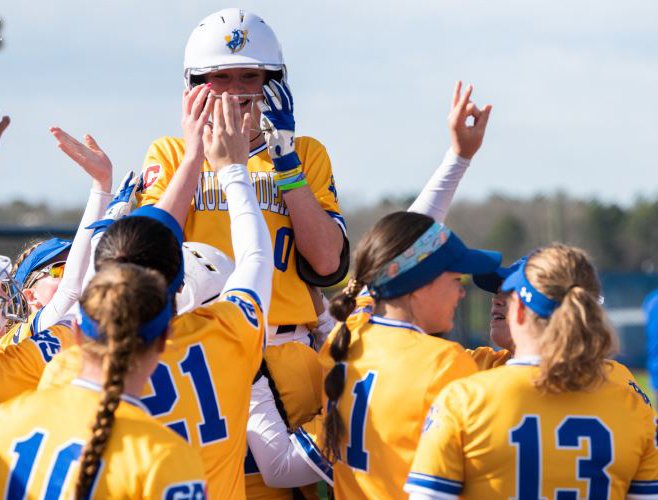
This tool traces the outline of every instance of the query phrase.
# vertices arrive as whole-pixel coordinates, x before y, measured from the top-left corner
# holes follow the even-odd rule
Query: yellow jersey
[[[227,499],[245,497],[243,466],[246,453],[246,430],[252,381],[260,366],[264,341],[264,322],[261,308],[253,295],[245,290],[233,290],[225,293],[218,302],[175,317],[170,325],[170,337],[141,400],[155,418],[175,431],[199,451],[205,468],[209,497]],[[78,375],[81,365],[81,351],[77,348],[64,351],[54,358],[46,370],[40,388],[64,384]]]
[[[30,314],[26,322],[14,324],[0,339],[0,349],[3,349],[9,345],[15,345],[32,335],[34,331],[34,327],[42,310],[39,310]]]
[[[61,349],[67,348],[73,345],[75,340],[68,321],[53,326],[28,338],[16,345],[8,345],[4,350],[0,351],[0,402],[10,399],[22,393],[36,388],[45,367]]]
[[[72,385],[26,394],[0,406],[0,418],[5,432],[0,433],[0,489],[6,498],[43,498],[47,499],[72,498],[78,473],[78,460],[84,444],[89,440],[100,397],[101,386],[77,379]],[[101,467],[92,487],[92,498],[170,499],[179,498],[205,498],[205,484],[201,460],[197,452],[174,433],[153,419],[137,399],[124,395],[115,413],[115,419],[107,446],[101,458]]]
[[[438,392],[451,381],[474,373],[478,370],[471,357],[456,343],[427,335],[413,324],[372,315],[365,311],[359,311],[347,319],[351,337],[347,358],[342,365],[345,372],[345,384],[343,392],[337,404],[340,416],[346,427],[346,434],[340,444],[341,458],[334,465],[334,491],[337,498],[406,498],[403,488],[417,445],[426,413]],[[320,353],[320,360],[325,373],[335,366],[329,352],[330,345],[340,325],[336,326]]]
[[[474,349],[467,349],[466,351],[473,359],[478,367],[479,370],[485,370],[497,367],[502,366],[512,357],[512,353],[510,351],[503,349],[497,351],[490,347],[486,346],[482,346]]]
[[[302,425],[315,429],[315,419],[319,417],[322,405],[322,371],[316,351],[298,342],[289,342],[281,345],[267,347],[264,356],[271,376],[279,393],[281,401],[287,414],[289,426],[293,429],[297,429],[301,439],[306,447],[300,446],[294,441],[298,451],[316,472],[318,465],[324,470],[332,466],[318,453],[317,446],[312,445],[315,436],[301,429]],[[274,488],[266,485],[250,450],[248,450],[244,468],[246,479],[246,495],[249,500],[282,499],[294,499],[293,490],[289,488]]]
[[[430,410],[405,489],[407,492],[439,498],[461,498],[484,499],[492,498],[623,499],[629,493],[634,498],[655,498],[658,493],[658,446],[655,417],[648,399],[634,382],[628,379],[622,365],[611,363],[608,379],[597,388],[587,391],[543,394],[534,387],[532,381],[538,374],[537,360],[513,359],[505,366],[482,372],[450,384],[438,397]]]
[[[291,325],[314,323],[317,318],[307,286],[298,275],[296,268],[296,250],[291,221],[283,199],[273,180],[274,168],[265,145],[251,152],[247,165],[263,215],[270,232],[274,253],[274,269],[271,304],[267,319],[271,325]],[[233,254],[227,201],[213,169],[205,160],[194,200],[191,204],[184,230],[186,240],[206,243],[214,246],[233,259]],[[163,137],[152,143],[147,152],[142,168],[141,189],[136,196],[139,205],[154,204],[161,197],[184,156],[184,142],[181,138]],[[299,157],[310,188],[320,205],[338,224],[345,233],[344,221],[340,213],[329,157],[323,145],[311,137],[297,137],[295,141],[295,149]]]

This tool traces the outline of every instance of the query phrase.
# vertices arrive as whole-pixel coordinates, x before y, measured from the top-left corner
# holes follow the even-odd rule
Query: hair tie
[[[363,286],[356,278],[350,278],[346,286],[342,292],[351,297],[356,297],[360,291]]]

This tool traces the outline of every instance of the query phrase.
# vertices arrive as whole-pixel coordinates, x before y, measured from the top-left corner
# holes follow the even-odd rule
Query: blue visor
[[[371,292],[377,299],[388,299],[398,297],[409,293],[429,283],[441,274],[448,271],[469,274],[481,274],[494,272],[500,265],[503,256],[498,252],[473,249],[466,247],[456,234],[441,224],[434,223],[413,245],[389,262],[368,287]]]
[[[184,281],[184,260],[182,251],[183,235],[183,230],[173,216],[166,211],[151,205],[147,205],[138,208],[125,217],[145,217],[156,220],[161,223],[169,229],[176,239],[180,248],[180,260],[181,264],[177,274],[168,286],[168,292],[172,295],[176,294]],[[102,219],[88,226],[87,229],[94,229],[94,235],[98,232],[104,232],[112,224],[117,221],[113,219]]]
[[[138,335],[147,343],[159,337],[166,332],[170,321],[173,316],[172,300],[167,300],[163,309],[152,319],[139,326]],[[97,340],[101,338],[102,333],[97,322],[87,315],[81,306],[80,310],[81,320],[79,324],[81,331],[88,337]]]
[[[498,292],[505,279],[514,272],[527,260],[527,256],[524,256],[508,267],[501,266],[494,273],[478,274],[473,275],[473,283],[481,289],[494,294]]]
[[[70,248],[72,244],[71,240],[66,240],[58,238],[53,238],[43,242],[36,247],[29,255],[18,267],[15,275],[14,280],[23,287],[29,275],[45,265],[51,260]]]
[[[560,304],[560,303],[547,297],[534,287],[527,278],[525,272],[525,268],[527,261],[523,261],[517,270],[512,273],[506,278],[501,287],[502,291],[507,292],[516,291],[519,297],[523,302],[527,306],[539,316],[543,318],[548,318]]]

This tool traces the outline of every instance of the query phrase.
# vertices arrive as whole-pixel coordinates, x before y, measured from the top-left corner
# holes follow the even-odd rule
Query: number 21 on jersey
[[[221,410],[202,344],[198,343],[189,346],[182,361],[176,367],[191,383],[202,420],[197,426],[201,446],[223,440],[228,438],[226,419],[221,414]],[[153,395],[142,398],[142,402],[147,406],[153,417],[164,416],[172,412],[180,397],[179,392],[169,366],[160,362],[150,378],[153,389]],[[190,423],[185,419],[166,424],[190,443]]]

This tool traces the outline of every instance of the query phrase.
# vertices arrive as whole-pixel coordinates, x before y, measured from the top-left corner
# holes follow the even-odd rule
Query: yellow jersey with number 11
[[[343,365],[345,372],[345,384],[343,392],[338,401],[338,410],[347,430],[340,448],[341,458],[334,465],[333,478],[336,497],[340,499],[369,498],[406,498],[403,487],[412,462],[426,413],[438,392],[451,381],[477,372],[475,363],[459,344],[427,335],[414,325],[369,314],[368,308],[359,310],[346,321],[352,334],[347,357]],[[329,347],[340,326],[336,326],[319,355],[326,374],[335,364],[329,353]]]

